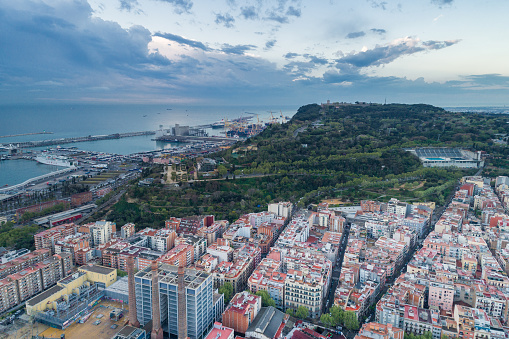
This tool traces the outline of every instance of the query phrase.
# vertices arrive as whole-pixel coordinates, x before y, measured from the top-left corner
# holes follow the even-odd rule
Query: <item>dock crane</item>
[[[281,122],[282,124],[286,123],[286,119],[283,115],[281,109],[280,112]]]

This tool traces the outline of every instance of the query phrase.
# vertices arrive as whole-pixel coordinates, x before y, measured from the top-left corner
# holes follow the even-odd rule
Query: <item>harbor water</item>
[[[241,117],[254,117],[251,121],[255,122],[259,119],[266,122],[273,116],[277,118],[282,114],[286,116],[293,116],[298,107],[243,106],[210,106],[154,105],[84,104],[40,104],[36,105],[0,105],[0,143],[10,143],[84,136],[143,131],[156,131],[161,124],[166,129],[176,124],[192,126],[209,124],[226,119],[230,120]],[[119,154],[124,155],[167,148],[174,145],[152,140],[154,135],[142,136],[66,144],[61,145],[65,147],[73,146],[83,150]],[[40,164],[29,160],[0,160],[0,187],[7,185],[11,186],[32,178],[62,168]],[[52,132],[52,134],[37,134],[2,138],[1,136],[39,132]],[[222,130],[209,130],[216,135]]]

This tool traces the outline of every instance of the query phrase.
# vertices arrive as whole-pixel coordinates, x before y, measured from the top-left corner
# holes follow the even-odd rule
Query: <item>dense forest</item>
[[[217,218],[233,220],[243,213],[265,210],[268,202],[286,200],[300,203],[301,207],[325,198],[337,198],[346,203],[357,203],[361,199],[369,198],[387,200],[392,196],[409,201],[434,201],[442,204],[458,178],[467,174],[473,174],[476,170],[440,169],[423,168],[418,159],[403,149],[413,147],[462,147],[473,151],[478,150],[484,151],[488,161],[487,174],[506,174],[508,149],[506,145],[495,145],[492,140],[497,134],[509,134],[509,126],[505,115],[454,113],[430,105],[374,104],[343,105],[324,107],[314,103],[300,108],[288,123],[271,125],[260,134],[212,156],[224,159],[229,176],[223,180],[181,183],[180,187],[133,187],[126,195],[107,215],[101,214],[94,218],[105,217],[118,223],[133,222],[140,227],[161,227],[169,216],[179,217],[198,214],[214,214]],[[185,164],[191,168],[196,168],[195,159],[186,159]]]

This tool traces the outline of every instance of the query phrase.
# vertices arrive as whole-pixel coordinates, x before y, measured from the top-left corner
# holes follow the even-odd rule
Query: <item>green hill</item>
[[[242,213],[263,210],[268,202],[283,200],[300,201],[301,205],[317,202],[324,198],[338,198],[345,202],[356,203],[361,199],[369,198],[388,199],[393,196],[409,201],[434,201],[441,204],[457,179],[466,174],[472,174],[476,170],[440,169],[423,168],[418,159],[402,149],[406,147],[427,146],[441,146],[462,147],[472,150],[482,150],[490,153],[489,159],[495,159],[499,171],[506,166],[507,147],[494,145],[492,141],[496,134],[509,134],[507,116],[497,115],[454,113],[430,105],[376,104],[341,105],[327,107],[311,104],[301,107],[289,122],[281,125],[272,125],[260,134],[216,155],[224,158],[232,180],[195,182],[170,192],[166,189],[134,187],[127,193],[133,204],[119,203],[108,217],[118,223],[133,221],[142,225],[159,224],[170,216],[180,216],[207,213],[232,220]],[[186,166],[195,167],[194,159],[187,161]],[[130,213],[124,213],[127,207]]]

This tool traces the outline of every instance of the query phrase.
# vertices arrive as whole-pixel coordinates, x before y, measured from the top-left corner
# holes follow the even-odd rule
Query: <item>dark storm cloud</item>
[[[384,29],[380,29],[372,28],[374,29],[370,29],[370,31],[376,34],[385,34],[386,32],[386,30]]]
[[[267,49],[271,49],[276,44],[277,40],[269,40],[271,41],[267,41],[265,45],[266,50]]]
[[[234,24],[235,20],[229,13],[222,14],[217,12],[215,22],[217,24],[223,24],[225,27],[230,28],[234,27],[233,22]]]
[[[347,34],[346,37],[348,39],[353,39],[365,36],[367,34],[363,31],[359,31],[357,32],[352,32]]]
[[[253,6],[249,6],[247,7],[241,7],[241,14],[244,18],[245,19],[251,19],[253,20],[258,18],[258,14],[256,8]]]
[[[169,3],[173,5],[175,13],[180,14],[185,13],[189,13],[194,3],[190,0],[157,0],[157,1]]]
[[[228,54],[242,55],[246,52],[255,48],[257,47],[253,45],[237,45],[223,44],[221,51],[222,51]]]
[[[371,66],[377,66],[389,63],[404,55],[408,55],[428,50],[432,50],[441,49],[455,44],[459,42],[458,40],[450,41],[427,41],[422,43],[415,39],[407,38],[403,39],[400,39],[390,44],[381,46],[378,45],[372,49],[364,51],[351,53],[344,56],[337,60],[338,64],[349,64],[359,68]]]
[[[161,37],[178,43],[182,45],[186,45],[191,47],[200,49],[205,51],[209,51],[210,49],[201,42],[188,39],[185,38],[181,36],[169,33],[164,33],[158,32],[153,35],[156,36]]]

